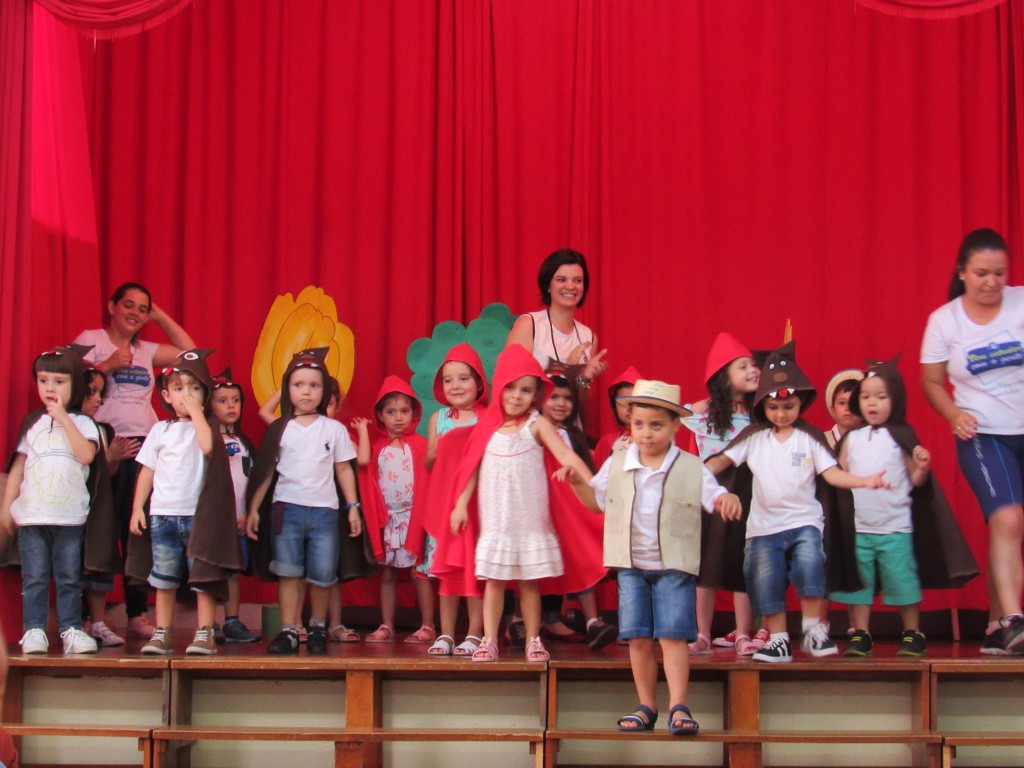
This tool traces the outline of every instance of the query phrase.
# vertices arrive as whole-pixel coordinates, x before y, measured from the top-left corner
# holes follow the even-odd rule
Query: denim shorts
[[[186,557],[188,542],[191,533],[193,516],[175,515],[150,515],[150,529],[153,565],[147,582],[156,589],[177,589],[187,578],[191,560]]]
[[[745,545],[744,574],[754,616],[766,616],[786,611],[786,591],[789,583],[793,582],[799,597],[819,597],[825,595],[825,559],[821,532],[815,526],[804,526],[768,535],[748,538]]]
[[[632,568],[618,569],[619,635],[622,639],[641,638],[661,638],[693,641],[697,638],[696,617],[696,578],[692,575],[676,570],[644,570]]]
[[[1024,503],[1024,491],[1021,486],[1024,473],[1024,435],[996,435],[979,433],[967,441],[957,440],[957,452],[960,469],[968,481],[987,521],[998,508]]]
[[[319,586],[332,586],[338,582],[339,540],[339,514],[337,509],[312,507],[283,502],[275,502],[272,506],[273,521],[272,547],[273,559],[270,565],[271,572],[280,577],[291,578],[305,578],[309,583]]]
[[[916,561],[913,549],[913,535],[909,533],[872,534],[857,532],[856,537],[856,550],[859,575],[864,588],[854,592],[836,592],[829,595],[831,599],[850,605],[871,605],[878,588],[884,593],[883,601],[884,605],[899,606],[914,605],[922,600]]]

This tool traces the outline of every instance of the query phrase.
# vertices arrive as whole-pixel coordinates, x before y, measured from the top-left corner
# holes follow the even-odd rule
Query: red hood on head
[[[442,372],[445,364],[449,362],[460,362],[466,364],[478,375],[480,382],[480,391],[476,400],[477,405],[486,403],[488,392],[487,381],[482,362],[477,352],[468,343],[464,342],[451,348],[435,375],[433,391],[435,401],[443,406],[447,404],[443,391]]]
[[[386,431],[382,422],[378,408],[389,395],[400,394],[409,397],[412,403],[413,411],[413,420],[410,426],[409,433],[414,432],[422,417],[422,405],[416,396],[410,384],[396,375],[388,375],[384,381],[374,402],[374,422],[379,432],[386,435]]]

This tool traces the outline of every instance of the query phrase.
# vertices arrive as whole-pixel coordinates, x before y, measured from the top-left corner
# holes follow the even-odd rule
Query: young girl
[[[382,624],[365,638],[368,643],[393,642],[398,570],[412,568],[417,559],[405,548],[415,494],[425,492],[425,465],[426,440],[414,431],[422,415],[422,406],[409,385],[396,376],[388,376],[383,383],[374,406],[374,419],[379,435],[371,444],[367,418],[356,418],[352,424],[358,435],[357,460],[366,508],[367,528],[380,567]],[[405,639],[405,643],[424,644],[435,641],[433,588],[425,573],[413,578],[421,618],[421,627]]]
[[[213,393],[211,403],[212,416],[219,427],[220,436],[224,443],[230,467],[235,499],[235,513],[240,542],[243,568],[249,569],[248,541],[245,535],[245,490],[255,450],[253,443],[241,430],[240,424],[245,395],[240,385],[234,381],[229,367],[213,379]],[[221,631],[224,643],[253,643],[259,641],[260,636],[252,632],[240,619],[240,574],[235,573],[228,580],[228,597],[225,603],[225,620]]]
[[[247,536],[271,545],[273,558],[268,571],[277,577],[282,630],[267,648],[273,654],[297,653],[299,645],[296,619],[303,579],[309,583],[312,608],[307,644],[309,654],[326,654],[328,637],[326,625],[330,592],[338,582],[340,535],[356,540],[364,534],[354,472],[350,462],[356,455],[347,432],[338,421],[326,418],[328,378],[325,368],[327,347],[296,352],[286,370],[282,382],[281,417],[271,425],[258,452],[247,490]],[[339,516],[339,486],[344,500],[344,524]]]
[[[750,410],[759,379],[759,370],[750,350],[729,333],[721,332],[715,339],[706,361],[705,382],[709,397],[694,404],[685,404],[692,414],[681,421],[692,432],[692,446],[702,461],[722,451],[732,439],[751,423]],[[706,568],[697,590],[697,614],[698,638],[690,647],[690,652],[697,654],[710,652],[712,646],[733,647],[740,655],[750,655],[763,647],[767,637],[767,631],[762,628],[753,639],[750,635],[753,621],[747,592],[735,591],[733,600],[736,625],[725,637],[709,640],[714,610],[716,588],[723,586],[717,576],[712,574],[714,567],[711,559],[705,556],[701,558]],[[702,518],[704,527],[722,529],[725,524],[721,518]],[[711,533],[710,529],[702,535],[705,548]],[[715,582],[714,586],[704,586],[704,581]]]
[[[81,596],[82,554],[86,523],[93,501],[88,484],[90,467],[99,455],[99,432],[93,419],[78,413],[85,391],[84,365],[81,356],[88,348],[57,347],[41,354],[33,363],[33,372],[42,408],[30,413],[21,425],[15,457],[10,467],[0,514],[0,524],[9,531],[13,521],[18,527],[18,548],[22,574],[24,634],[20,642],[24,654],[46,654],[49,644],[46,631],[51,574],[56,587],[58,626],[65,654],[96,653],[98,644],[81,629]]]
[[[572,542],[562,549],[567,574],[579,578],[587,567],[600,561],[603,537],[603,524],[601,519],[580,505],[570,487],[563,483],[552,483],[550,490],[552,497],[552,507],[562,511],[555,521],[560,541]],[[560,375],[551,375],[553,386],[551,394],[543,404],[541,412],[555,427],[558,435],[593,471],[594,467],[585,436],[577,426],[578,401],[575,389],[569,381]],[[599,649],[614,641],[618,635],[618,627],[604,622],[599,615],[594,585],[606,575],[606,568],[594,569],[590,578],[584,577],[585,589],[572,595],[579,601],[586,623],[586,634],[582,638],[591,649]],[[563,640],[576,639],[576,633],[563,623],[561,612],[563,596],[561,592],[550,593],[550,589],[543,589],[542,606],[542,630],[550,637]],[[584,561],[577,566],[571,562],[578,554]]]
[[[484,410],[483,403],[487,396],[487,385],[480,357],[468,343],[460,343],[450,350],[435,376],[433,390],[435,401],[449,406],[434,413],[428,424],[428,440],[425,463],[430,472],[430,493],[417,495],[407,543],[410,551],[419,556],[421,562],[416,571],[437,576],[440,582],[439,596],[441,633],[428,651],[431,656],[469,656],[477,649],[483,630],[483,609],[479,585],[463,566],[467,556],[465,551],[452,551],[453,542],[449,524],[448,491],[457,470],[471,430],[462,428],[474,426]],[[461,597],[467,598],[468,629],[464,642],[455,645],[454,634]]]
[[[501,619],[506,583],[512,579],[517,582],[527,635],[526,659],[539,662],[550,658],[540,639],[540,607],[538,579],[563,575],[562,554],[552,521],[548,498],[548,480],[544,462],[545,447],[562,466],[569,466],[588,482],[592,474],[584,462],[561,441],[551,424],[534,410],[549,394],[552,385],[533,356],[521,345],[511,345],[498,356],[494,379],[496,395],[472,434],[453,487],[457,497],[451,516],[451,531],[456,535],[465,532],[470,525],[470,502],[475,496],[479,507],[479,535],[475,549],[475,576],[486,580],[484,599],[484,637],[472,658],[476,661],[495,661],[499,656],[495,642]]]
[[[617,398],[629,396],[632,392],[636,381],[643,378],[642,374],[631,366],[619,374],[608,388],[608,394],[613,416],[617,425],[617,429],[607,433],[600,438],[593,452],[593,460],[596,467],[601,467],[610,455],[619,450],[623,450],[631,444],[630,430],[628,422],[629,406]]]

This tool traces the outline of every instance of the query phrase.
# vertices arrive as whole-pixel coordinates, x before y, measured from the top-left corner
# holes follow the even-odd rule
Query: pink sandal
[[[330,638],[332,642],[339,643],[356,643],[360,641],[360,637],[358,633],[348,628],[343,623],[332,627],[330,631]]]
[[[527,661],[536,662],[541,662],[550,660],[550,655],[538,636],[528,641],[525,650],[525,656]]]
[[[479,645],[472,655],[471,661],[476,662],[493,662],[498,660],[499,656],[499,652],[497,647],[491,639],[485,637],[480,641]]]
[[[738,656],[751,656],[763,647],[754,642],[749,635],[743,634],[738,634],[735,640],[735,650]]]
[[[403,642],[410,644],[422,644],[433,643],[437,636],[434,628],[423,624],[419,629],[405,638]]]
[[[704,634],[698,634],[697,640],[688,644],[690,654],[695,655],[706,655],[712,652],[712,648],[710,638]]]
[[[365,642],[370,643],[389,643],[394,641],[394,632],[392,627],[382,624],[375,630],[366,636]]]

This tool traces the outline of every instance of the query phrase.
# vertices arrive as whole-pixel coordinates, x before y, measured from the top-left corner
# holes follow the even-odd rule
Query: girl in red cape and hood
[[[377,562],[380,566],[382,624],[366,637],[366,641],[386,643],[394,641],[394,620],[399,569],[411,569],[417,560],[407,547],[411,515],[415,498],[426,490],[425,459],[427,440],[415,432],[422,415],[422,407],[410,384],[391,374],[383,382],[374,404],[374,422],[377,433],[371,442],[368,419],[358,418],[351,423],[358,433],[357,461],[368,536]],[[420,628],[405,639],[406,643],[421,644],[435,641],[433,588],[424,574],[413,579],[422,620]]]
[[[430,471],[429,491],[415,496],[406,549],[419,556],[421,564],[416,571],[439,578],[441,633],[427,653],[434,656],[469,656],[477,649],[483,632],[482,591],[472,569],[473,551],[457,551],[467,542],[467,537],[453,538],[450,528],[450,489],[472,430],[462,427],[472,427],[483,414],[488,391],[483,365],[477,352],[467,343],[461,343],[450,349],[435,376],[433,388],[434,398],[443,408],[432,415],[429,426],[426,466]],[[454,635],[461,597],[467,600],[468,627],[465,640],[456,646]]]
[[[495,661],[499,653],[495,642],[504,606],[504,592],[509,581],[516,581],[527,634],[526,655],[527,661],[546,661],[549,657],[540,639],[540,580],[564,575],[562,554],[549,503],[549,480],[545,463],[545,448],[561,466],[569,466],[588,482],[592,474],[583,461],[560,439],[551,423],[536,411],[553,387],[532,355],[521,345],[511,345],[499,354],[493,379],[494,397],[470,436],[455,478],[451,527],[452,533],[468,538],[478,530],[474,562],[476,577],[486,580],[484,598],[484,636],[472,659],[476,661]],[[569,584],[564,591],[574,591]]]

